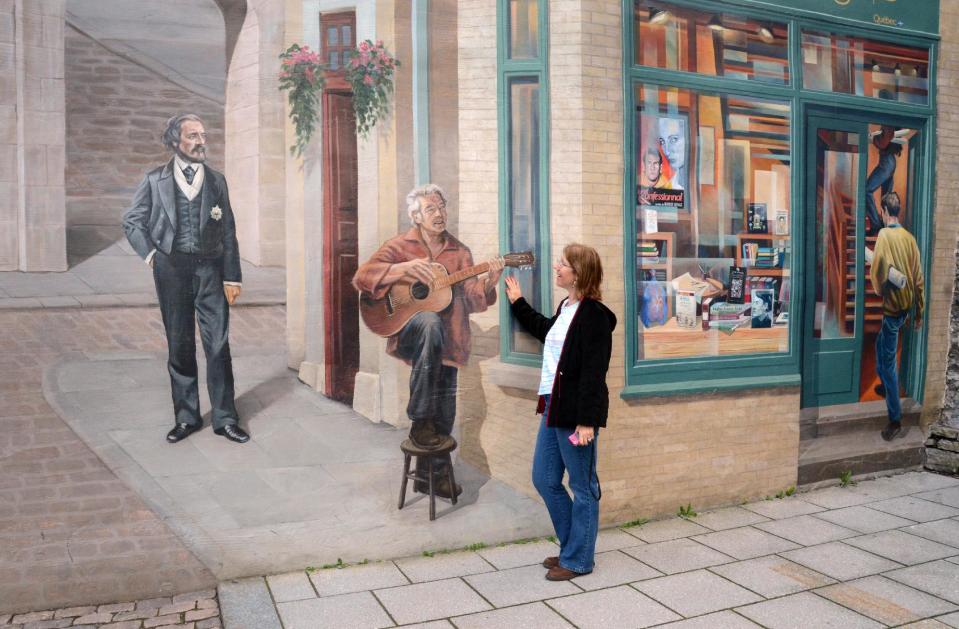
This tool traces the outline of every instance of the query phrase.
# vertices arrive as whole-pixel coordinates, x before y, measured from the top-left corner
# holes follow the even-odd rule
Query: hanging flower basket
[[[345,77],[352,87],[357,134],[366,138],[374,125],[388,113],[390,100],[393,90],[393,79],[394,71],[401,63],[387,52],[382,41],[373,42],[368,40],[359,43],[357,49],[349,53],[345,62]]]
[[[308,144],[316,125],[318,106],[318,94],[322,91],[325,82],[323,77],[324,67],[317,52],[311,51],[309,47],[292,44],[280,57],[282,61],[282,69],[279,75],[279,90],[289,92],[290,117],[294,124],[296,137],[296,144],[290,148],[291,154],[301,157]]]

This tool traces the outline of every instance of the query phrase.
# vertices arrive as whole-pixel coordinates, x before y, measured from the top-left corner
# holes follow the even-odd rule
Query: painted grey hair
[[[181,128],[184,121],[191,120],[203,124],[202,119],[195,114],[189,113],[174,116],[169,119],[161,138],[162,143],[168,148],[175,150],[179,144]]]
[[[415,223],[412,216],[421,209],[419,199],[428,196],[435,194],[439,196],[444,207],[447,205],[447,198],[445,193],[440,186],[431,183],[417,187],[410,191],[406,197],[407,207],[407,211],[411,222]]]

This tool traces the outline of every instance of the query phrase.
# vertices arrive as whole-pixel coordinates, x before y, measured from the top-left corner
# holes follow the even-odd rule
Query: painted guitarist
[[[456,411],[457,368],[467,365],[470,351],[469,313],[483,312],[496,301],[496,283],[502,274],[503,260],[497,259],[490,262],[487,276],[472,277],[452,286],[452,303],[439,313],[419,312],[397,333],[388,338],[387,353],[411,365],[410,396],[407,413],[412,423],[410,437],[415,445],[424,449],[438,449],[446,443],[452,430]],[[394,283],[401,280],[429,283],[434,279],[430,263],[441,263],[450,274],[474,265],[470,249],[447,231],[447,199],[441,188],[432,183],[411,190],[407,197],[407,210],[413,225],[410,230],[387,241],[356,272],[352,282],[358,290],[375,299],[382,299]],[[448,498],[461,492],[461,487],[449,488],[448,477],[439,458],[434,460],[434,487],[438,495]],[[418,470],[425,474],[426,460],[417,461]],[[415,486],[416,490],[425,491],[424,486]]]

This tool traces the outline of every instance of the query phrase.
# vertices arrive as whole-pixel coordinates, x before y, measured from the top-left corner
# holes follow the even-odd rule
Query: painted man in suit
[[[167,435],[167,442],[177,443],[202,427],[199,402],[195,330],[198,321],[207,364],[207,385],[212,407],[212,424],[215,433],[241,444],[250,438],[239,426],[234,400],[234,381],[228,337],[229,309],[241,293],[241,271],[234,217],[224,176],[206,165],[206,135],[201,118],[192,114],[183,114],[169,119],[161,140],[173,153],[172,160],[148,173],[138,187],[131,206],[124,214],[123,226],[131,246],[152,269],[169,350],[168,367],[171,379],[175,426]]]

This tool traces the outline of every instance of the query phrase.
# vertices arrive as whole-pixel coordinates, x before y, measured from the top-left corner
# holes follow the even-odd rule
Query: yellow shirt
[[[915,238],[903,227],[897,225],[886,227],[880,230],[875,246],[873,262],[869,273],[874,292],[883,297],[883,314],[894,316],[910,310],[915,303],[916,310],[916,319],[922,319],[924,304],[924,281],[919,250]],[[904,273],[907,279],[906,285],[902,288],[897,288],[887,283],[890,266]]]

